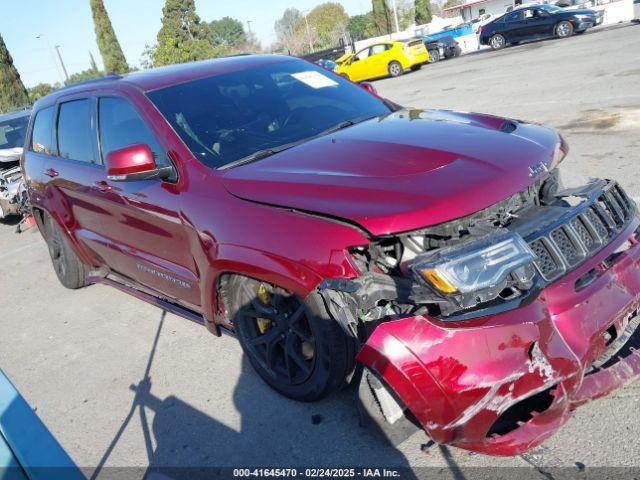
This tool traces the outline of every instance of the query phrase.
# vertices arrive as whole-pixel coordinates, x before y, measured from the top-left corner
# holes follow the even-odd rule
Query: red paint
[[[124,175],[151,171],[156,169],[156,164],[151,150],[148,145],[141,144],[130,146],[108,153],[105,162],[108,176]]]
[[[37,102],[34,111],[63,101],[105,95],[125,98],[136,108],[174,163],[178,180],[175,184],[157,180],[117,182],[108,179],[108,173],[150,168],[149,153],[141,146],[128,147],[107,157],[106,166],[75,162],[26,150],[24,157],[30,198],[35,208],[48,212],[61,225],[81,259],[92,266],[110,268],[149,290],[202,316],[210,326],[218,321],[215,290],[220,274],[234,272],[273,283],[305,297],[325,278],[359,276],[346,248],[369,243],[367,231],[377,235],[428,226],[473,213],[506,198],[533,183],[528,167],[552,163],[560,135],[545,127],[521,122],[512,134],[500,131],[504,118],[444,111],[402,111],[321,137],[252,164],[228,170],[212,170],[199,163],[147,98],[144,92],[185,81],[286,60],[279,56],[246,56],[138,72],[119,80],[108,80],[61,90]],[[606,259],[638,225],[637,218],[621,236],[593,258],[546,289],[527,307],[466,322],[445,323],[423,315],[385,323],[376,328],[357,358],[381,374],[397,392],[434,440],[501,456],[517,454],[542,442],[566,422],[572,407],[613,390],[640,373],[640,360],[634,355],[615,369],[584,377],[583,370],[606,350],[601,337],[609,326],[619,321],[640,299],[640,246],[634,245],[587,287],[575,293],[574,281]],[[552,407],[510,433],[493,439],[485,436],[498,415],[519,400],[548,387],[556,388]],[[532,363],[529,354],[535,342],[547,364]],[[168,275],[180,282],[166,282],[152,272]]]

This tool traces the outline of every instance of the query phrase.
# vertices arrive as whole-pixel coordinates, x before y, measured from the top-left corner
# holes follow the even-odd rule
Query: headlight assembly
[[[533,265],[534,254],[522,238],[513,232],[471,242],[458,246],[439,250],[433,254],[428,254],[418,257],[412,266],[413,273],[419,280],[431,286],[437,292],[445,296],[457,297],[462,307],[466,308],[497,298],[503,290],[513,284],[520,288],[529,288],[535,272]]]

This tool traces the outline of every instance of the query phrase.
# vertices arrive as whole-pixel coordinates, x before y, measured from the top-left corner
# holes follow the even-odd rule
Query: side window
[[[35,117],[31,143],[31,149],[36,152],[52,155],[56,154],[55,143],[53,137],[53,129],[55,110],[55,106],[51,106],[37,112]]]
[[[387,49],[387,45],[383,44],[379,44],[371,47],[370,50],[369,54],[370,56],[381,53],[385,52]]]
[[[68,101],[60,105],[58,120],[58,146],[59,156],[66,159],[92,163],[96,162],[93,146],[93,139],[91,125],[91,102],[87,99]]]
[[[370,49],[368,48],[366,48],[362,50],[355,55],[358,59],[358,60],[362,60],[368,57]]]
[[[105,159],[108,153],[131,145],[140,144],[147,144],[153,153],[158,166],[165,166],[169,165],[168,159],[159,143],[147,125],[130,103],[122,98],[112,97],[104,97],[99,99],[99,124],[102,158]]]
[[[522,12],[521,11],[517,11],[509,14],[505,17],[505,22],[511,22],[520,20]]]

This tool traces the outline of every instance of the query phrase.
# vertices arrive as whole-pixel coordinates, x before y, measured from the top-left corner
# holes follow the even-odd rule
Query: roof
[[[252,68],[293,59],[294,58],[282,55],[241,55],[166,66],[133,72],[121,76],[117,75],[110,75],[85,82],[78,83],[57,91],[66,93],[83,90],[90,86],[95,88],[105,86],[111,86],[123,83],[133,85],[141,90],[146,92],[172,85],[220,74]]]

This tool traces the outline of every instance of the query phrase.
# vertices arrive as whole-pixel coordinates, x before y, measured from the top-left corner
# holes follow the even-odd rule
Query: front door
[[[180,213],[180,195],[176,185],[158,180],[147,180],[119,182],[109,180],[103,167],[102,172],[103,188],[96,203],[111,213],[107,224],[100,226],[99,235],[94,241],[93,248],[110,257],[109,263],[120,273],[162,294],[189,307],[198,307],[201,302],[197,271]],[[150,147],[158,166],[168,166],[171,162],[167,153],[133,105],[125,98],[114,96],[97,98],[98,106],[97,120],[99,137],[99,156],[103,164],[110,152],[136,144],[145,144]]]

